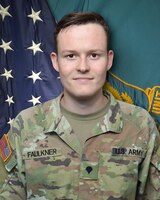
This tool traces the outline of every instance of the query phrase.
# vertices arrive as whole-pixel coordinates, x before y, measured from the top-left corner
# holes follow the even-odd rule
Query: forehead
[[[80,46],[83,42],[83,46],[85,44],[93,43],[94,46],[94,43],[99,43],[100,46],[103,42],[106,46],[107,40],[107,35],[102,25],[95,23],[89,23],[87,24],[77,25],[73,25],[65,28],[60,31],[57,38],[58,46],[62,44],[68,45],[67,42],[71,44],[70,45],[73,45],[73,43],[78,43]]]
[[[72,33],[77,32],[75,33],[79,32],[75,30],[86,30],[97,31],[95,30],[99,31],[98,30],[102,32],[106,35],[107,33],[106,34],[105,30],[102,25],[101,25],[97,23],[87,23],[87,24],[71,25],[65,28],[61,29],[61,30],[58,35],[58,36],[62,34]]]

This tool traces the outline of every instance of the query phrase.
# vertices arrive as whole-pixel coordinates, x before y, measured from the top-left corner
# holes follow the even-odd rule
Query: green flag
[[[109,24],[111,35],[111,48],[115,51],[115,56],[113,66],[108,74],[105,86],[109,91],[111,91],[116,98],[123,101],[140,106],[148,110],[155,120],[160,131],[160,55],[159,57],[160,49],[160,0],[111,0],[67,0],[67,4],[65,0],[48,0],[52,13],[58,22],[62,16],[72,11],[94,11],[101,14]]]

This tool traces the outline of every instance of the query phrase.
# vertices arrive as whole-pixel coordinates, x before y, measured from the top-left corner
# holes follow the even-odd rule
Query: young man
[[[5,163],[5,167],[10,172],[9,177],[0,192],[0,199],[7,199],[70,200],[116,200],[120,199],[129,200],[138,200],[142,199],[149,200],[156,200],[160,199],[160,158],[159,135],[154,122],[148,113],[140,107],[133,106],[126,103],[117,101],[112,95],[107,92],[103,93],[103,85],[106,79],[106,72],[111,68],[113,59],[113,51],[109,49],[109,34],[108,27],[102,17],[98,14],[91,12],[87,13],[72,13],[64,16],[57,26],[57,30],[55,34],[56,48],[56,52],[51,53],[51,58],[55,69],[59,72],[62,83],[64,87],[64,92],[57,98],[40,105],[33,107],[21,112],[14,121],[11,131],[8,134],[9,141],[12,149],[12,154]]]

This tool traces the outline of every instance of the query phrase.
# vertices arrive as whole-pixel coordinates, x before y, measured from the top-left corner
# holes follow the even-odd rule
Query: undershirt
[[[93,136],[92,131],[96,124],[102,120],[107,111],[108,107],[108,101],[106,101],[103,107],[103,108],[98,111],[97,112],[85,115],[83,115],[71,112],[66,109],[61,105],[61,111],[62,113],[66,118],[70,124],[73,129],[73,130],[80,142],[83,147],[85,142],[89,137]]]

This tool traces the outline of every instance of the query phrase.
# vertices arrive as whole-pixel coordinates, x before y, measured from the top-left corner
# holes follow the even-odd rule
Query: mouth
[[[92,80],[94,79],[91,77],[76,77],[72,79],[81,83],[87,83]]]
[[[92,80],[94,78],[92,77],[87,77],[81,76],[83,77],[74,77],[73,80]]]

